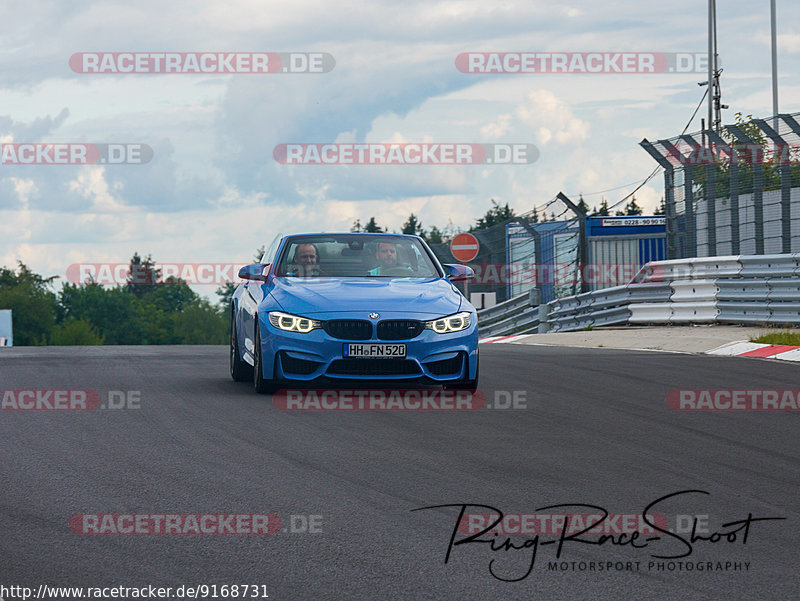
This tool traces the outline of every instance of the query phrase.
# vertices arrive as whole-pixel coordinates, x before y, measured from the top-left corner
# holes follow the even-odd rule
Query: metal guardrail
[[[558,299],[538,307],[533,306],[527,293],[478,313],[482,336],[529,332],[574,331],[591,327],[623,324],[718,323],[750,324],[754,323],[800,325],[800,253],[780,255],[730,256],[652,262],[645,265],[629,284]]]
[[[483,310],[478,311],[479,332],[481,337],[533,332],[538,328],[538,296],[534,289],[523,294]]]
[[[489,322],[508,317],[515,311],[525,307],[530,306],[530,300],[531,296],[528,291],[523,294],[502,302],[488,308],[478,311],[480,322]]]
[[[514,315],[505,318],[486,327],[480,326],[480,336],[496,336],[519,333],[534,332],[538,329],[538,307],[527,307],[522,311]]]

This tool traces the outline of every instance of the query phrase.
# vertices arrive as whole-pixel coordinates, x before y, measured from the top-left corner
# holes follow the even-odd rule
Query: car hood
[[[306,315],[339,312],[402,312],[432,318],[455,313],[460,309],[463,298],[448,281],[440,278],[359,278],[275,278],[270,293],[285,312]]]

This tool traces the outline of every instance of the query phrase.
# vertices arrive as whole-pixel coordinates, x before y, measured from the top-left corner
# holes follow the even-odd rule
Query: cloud
[[[480,132],[484,138],[491,139],[498,139],[504,136],[510,132],[512,128],[512,115],[508,113],[497,116],[496,120],[481,128]]]
[[[20,142],[36,142],[43,141],[63,124],[69,116],[69,109],[63,108],[58,115],[54,118],[49,115],[45,117],[35,119],[30,123],[25,123],[13,120],[10,116],[0,116],[0,134],[9,141]]]
[[[120,2],[31,0],[0,5],[0,87],[4,100],[0,122],[0,142],[13,140],[147,143],[155,152],[150,164],[82,167],[0,166],[0,261],[10,264],[18,257],[51,274],[78,260],[127,260],[134,250],[153,253],[159,260],[246,259],[278,231],[348,229],[354,219],[375,216],[381,224],[397,229],[412,211],[427,225],[467,227],[495,198],[523,212],[550,200],[559,190],[596,204],[604,194],[589,194],[642,180],[657,166],[638,145],[640,138],[661,139],[680,133],[702,96],[697,74],[483,76],[460,73],[453,64],[458,53],[473,51],[636,51],[695,52],[705,50],[706,12],[698,3],[643,4],[638,0],[621,0],[612,6],[588,0],[571,0],[566,4],[514,1],[491,3],[462,0],[394,2],[357,0],[346,5],[309,0],[294,3],[235,0],[225,4],[204,0]],[[397,167],[355,166],[308,167],[277,164],[271,153],[280,142],[403,141],[527,142],[537,145],[542,155],[531,165]],[[319,75],[222,76],[218,75],[84,75],[71,72],[67,60],[76,51],[326,51],[337,59],[333,72]],[[724,63],[724,101],[741,112],[765,115],[769,110],[768,11],[743,0],[731,0],[719,13],[720,49]],[[784,79],[798,68],[799,35],[781,32],[779,66]],[[636,195],[641,204],[655,206],[664,187],[658,176]],[[800,3],[780,5],[781,28],[800,19]],[[791,112],[794,87],[782,87],[783,109]],[[636,185],[604,193],[612,204]]]
[[[21,204],[25,208],[27,208],[30,202],[31,197],[38,196],[39,192],[37,185],[33,179],[24,179],[12,177],[10,179],[13,184],[16,193]]]
[[[120,203],[118,195],[121,184],[110,186],[105,177],[106,166],[89,166],[83,168],[76,178],[68,183],[68,189],[91,201],[91,210],[98,212],[119,212],[132,209]],[[114,193],[111,188],[115,188]]]
[[[800,34],[794,33],[778,33],[777,40],[778,51],[781,53],[795,54],[800,53]],[[760,30],[753,35],[753,39],[759,44],[763,46],[771,47],[771,33],[768,31]]]
[[[538,142],[542,145],[546,145],[551,142],[559,144],[577,144],[587,139],[589,127],[588,123],[574,116],[571,111],[570,107],[553,93],[547,90],[536,90],[529,93],[525,101],[516,108],[516,115],[521,122],[535,130]]]

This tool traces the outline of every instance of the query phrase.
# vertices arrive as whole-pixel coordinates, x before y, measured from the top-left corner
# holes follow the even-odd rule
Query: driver
[[[304,243],[297,246],[295,250],[294,256],[291,261],[287,275],[298,276],[306,276],[319,275],[318,252],[316,246],[310,243]]]
[[[376,268],[369,270],[369,275],[375,276],[386,275],[391,271],[396,272],[401,271],[412,271],[410,267],[398,265],[398,259],[396,246],[394,243],[380,242],[375,252],[375,257],[378,263]]]

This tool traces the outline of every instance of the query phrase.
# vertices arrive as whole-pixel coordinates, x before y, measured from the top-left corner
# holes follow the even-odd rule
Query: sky
[[[681,0],[658,5],[635,0],[513,1],[382,2],[158,1],[121,2],[32,0],[0,6],[0,144],[49,143],[135,144],[152,149],[152,159],[142,164],[14,164],[5,157],[0,167],[0,265],[13,266],[20,260],[39,273],[66,278],[69,265],[84,263],[125,263],[135,251],[168,263],[249,262],[255,250],[280,233],[349,230],[354,220],[375,216],[379,224],[397,231],[412,211],[425,226],[466,228],[497,200],[522,213],[545,204],[560,191],[596,206],[604,196],[612,204],[633,190],[658,166],[638,143],[681,134],[703,94],[705,73],[611,73],[607,72],[463,73],[455,63],[461,53],[704,53],[707,46],[707,3]],[[734,122],[734,113],[771,116],[769,1],[728,0],[718,3],[717,21],[725,123]],[[536,147],[536,161],[516,164],[434,165],[283,164],[273,154],[278,145],[332,143],[524,144]],[[313,53],[328,56],[326,73],[84,73],[70,65],[75,53]],[[780,112],[799,112],[797,73],[800,69],[800,3],[778,0]],[[647,214],[656,208],[664,192],[660,173],[635,194]],[[688,131],[699,130],[705,103]]]

